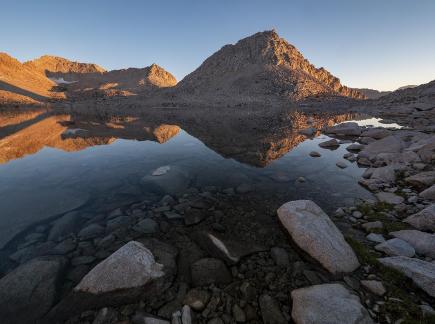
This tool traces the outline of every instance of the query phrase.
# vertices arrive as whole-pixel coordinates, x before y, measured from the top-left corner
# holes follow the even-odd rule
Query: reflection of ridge
[[[11,134],[0,140],[0,163],[19,158],[27,154],[34,154],[45,146],[49,146],[67,151],[78,151],[90,146],[110,144],[118,138],[123,139],[164,143],[178,134],[181,128],[204,143],[207,147],[226,158],[232,158],[240,162],[254,166],[263,167],[287,153],[308,137],[298,133],[301,128],[313,127],[319,130],[323,128],[356,117],[350,114],[304,114],[296,112],[268,111],[262,111],[258,113],[250,111],[181,111],[177,112],[160,110],[154,113],[149,113],[145,116],[131,116],[91,117],[83,114],[71,115],[67,114],[59,115],[51,115],[45,114],[43,119],[39,116],[33,119],[29,117],[24,127],[18,127],[16,132]],[[0,112],[0,126],[4,123]]]
[[[21,119],[19,114],[15,114],[11,118],[11,114],[5,113],[0,114],[0,125],[6,125],[0,129],[0,132],[4,137],[0,139],[0,163],[5,163],[11,160],[20,158],[29,154],[35,154],[44,147],[47,146],[59,149],[69,152],[79,151],[91,146],[112,144],[117,138],[128,139],[132,139],[142,141],[149,140],[164,143],[179,133],[180,128],[178,126],[163,124],[154,127],[144,126],[143,122],[135,120],[125,124],[121,123],[107,123],[90,120],[84,120],[72,121],[70,115],[51,115],[45,112],[38,115],[36,113],[22,112]]]

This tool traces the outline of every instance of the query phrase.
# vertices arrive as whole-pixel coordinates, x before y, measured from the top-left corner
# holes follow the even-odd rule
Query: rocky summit
[[[272,30],[258,33],[238,41],[235,45],[226,45],[204,61],[201,66],[183,79],[177,86],[177,95],[201,101],[228,103],[248,103],[278,101],[297,101],[311,97],[322,96],[341,96],[360,99],[365,98],[362,94],[341,84],[339,79],[322,67],[318,69],[313,65],[292,45]]]

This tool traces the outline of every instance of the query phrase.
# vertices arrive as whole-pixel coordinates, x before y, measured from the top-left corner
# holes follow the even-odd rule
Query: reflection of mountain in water
[[[163,143],[170,139],[178,133],[180,127],[169,125],[161,125],[154,128],[141,126],[126,128],[115,123],[101,123],[93,121],[80,122],[80,126],[87,126],[79,129],[76,124],[72,119],[70,115],[54,115],[44,112],[24,112],[21,114],[12,114],[6,113],[0,114],[0,135],[0,163],[5,163],[11,160],[20,158],[26,155],[36,153],[46,146],[60,149],[64,151],[71,152],[82,150],[91,146],[111,144],[114,141],[119,138],[143,140],[150,140]]]
[[[348,114],[335,115],[331,114],[316,114],[308,115],[290,111],[269,112],[233,111],[214,111],[210,112],[186,111],[174,112],[170,111],[149,113],[144,116],[113,116],[109,118],[91,117],[82,115],[39,113],[26,111],[13,116],[6,113],[0,113],[0,162],[4,163],[39,151],[45,146],[53,147],[69,152],[78,151],[91,146],[109,144],[118,138],[143,141],[151,140],[162,144],[178,134],[181,128],[204,143],[208,147],[226,158],[232,158],[240,162],[261,167],[282,156],[307,138],[298,131],[303,128],[312,127],[319,129],[354,117]]]

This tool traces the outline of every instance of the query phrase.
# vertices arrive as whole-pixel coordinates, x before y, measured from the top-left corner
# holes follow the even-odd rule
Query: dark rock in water
[[[158,176],[148,175],[142,178],[142,184],[146,187],[153,191],[171,195],[179,194],[185,192],[189,186],[189,174],[184,170],[176,166],[170,166],[170,168],[164,173]]]
[[[112,219],[107,222],[107,229],[111,230],[112,231],[118,228],[122,227],[126,227],[131,224],[132,220],[129,216],[119,216],[117,217]]]
[[[135,324],[170,324],[170,322],[166,320],[141,312],[138,312],[133,316],[132,321]]]
[[[55,222],[51,229],[49,234],[48,239],[54,241],[58,241],[72,233],[76,231],[79,225],[81,220],[80,215],[78,212],[73,211],[64,215]]]
[[[227,263],[232,264],[238,263],[242,257],[252,254],[257,252],[266,251],[267,249],[263,247],[252,245],[246,242],[240,242],[231,238],[226,238],[220,235],[209,232],[201,231],[202,232],[197,232],[193,235],[194,239],[199,246],[210,254],[211,256],[225,260]]]
[[[253,191],[253,187],[249,184],[245,183],[241,184],[236,188],[237,193],[242,193],[240,194],[248,193],[252,191]]]
[[[111,324],[116,322],[118,314],[117,313],[113,308],[103,307],[105,308],[100,309],[97,314],[92,324]]]
[[[336,139],[332,139],[324,142],[319,143],[319,146],[323,148],[335,148],[339,147],[339,144],[337,140]]]
[[[11,255],[10,254],[10,259],[20,263],[23,263],[32,259],[36,257],[44,256],[53,254],[52,250],[55,245],[55,243],[50,241],[34,245],[31,245],[25,248],[20,249]]]
[[[100,225],[96,224],[92,224],[84,228],[78,233],[78,237],[84,240],[85,240],[97,237],[105,233],[105,228]]]
[[[141,299],[148,300],[154,298],[168,288],[172,281],[174,269],[167,268],[162,264],[157,262],[153,254],[143,244],[134,241],[130,241],[97,265],[87,274],[84,277],[68,296],[63,299],[56,307],[51,310],[47,317],[47,321],[58,322],[89,309],[126,304],[136,302]]]
[[[58,254],[62,255],[67,254],[67,253],[72,251],[76,248],[77,244],[75,240],[70,238],[71,239],[67,239],[57,244],[53,249],[53,254]]]
[[[54,257],[52,258],[46,258],[34,259],[20,266],[2,278],[0,280],[0,306],[1,322],[7,324],[28,323],[32,323],[36,322],[44,316],[50,309],[56,298],[56,288],[61,273],[66,262],[63,258]]]
[[[145,219],[136,224],[133,228],[135,231],[146,234],[152,234],[157,232],[159,227],[157,222],[152,219],[148,218],[146,219]]]
[[[184,221],[185,225],[194,225],[199,223],[204,219],[206,215],[206,211],[195,209],[197,208],[188,208],[190,209],[186,210],[184,217]]]
[[[259,304],[263,321],[266,324],[283,324],[287,323],[287,321],[284,317],[280,309],[279,304],[275,299],[268,295],[263,295],[259,297]]]
[[[90,271],[90,266],[86,265],[83,264],[76,267],[75,267],[67,273],[67,279],[71,280],[72,282],[77,283]]]
[[[76,257],[71,260],[71,264],[72,266],[76,266],[84,264],[89,264],[95,261],[97,259],[93,256],[78,256],[80,257]]]
[[[195,262],[191,266],[191,273],[192,279],[194,286],[205,286],[211,284],[227,284],[232,281],[232,277],[227,267],[222,261],[218,259],[209,258],[205,258]]]
[[[210,294],[207,290],[195,289],[191,289],[186,295],[182,304],[190,306],[193,309],[197,311],[202,311],[206,306],[210,298]]]
[[[30,226],[36,223],[51,219],[57,215],[63,214],[67,212],[75,209],[85,204],[90,196],[84,191],[56,188],[56,190],[44,190],[36,191],[31,188],[23,188],[9,193],[5,196],[0,198],[1,213],[0,224],[0,250],[12,239],[18,234]],[[25,203],[22,202],[25,196]]]

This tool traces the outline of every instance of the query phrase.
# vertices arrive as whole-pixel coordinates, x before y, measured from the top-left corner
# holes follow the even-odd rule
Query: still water
[[[328,211],[340,206],[352,203],[357,198],[369,198],[370,194],[356,182],[364,170],[342,158],[349,143],[343,144],[336,150],[322,149],[317,144],[331,138],[320,133],[310,138],[303,136],[286,121],[281,120],[273,125],[264,121],[258,122],[241,118],[240,122],[232,122],[203,120],[199,123],[188,118],[149,119],[137,118],[120,121],[103,122],[85,118],[42,113],[12,120],[4,117],[0,143],[0,250],[21,232],[71,210],[84,208],[97,211],[113,208],[145,199],[158,200],[165,195],[180,196],[193,188],[201,189],[208,188],[234,189],[237,195],[237,187],[248,188],[253,199],[257,199],[260,205],[262,199],[277,198],[284,200],[311,199]],[[312,124],[327,125],[338,121],[334,118],[317,118]],[[168,166],[166,173],[158,176],[152,174],[156,169]],[[348,167],[342,170],[336,166],[337,161],[344,161]],[[312,151],[318,151],[322,157],[315,158],[308,155]],[[372,124],[378,120],[360,120],[359,123]]]

